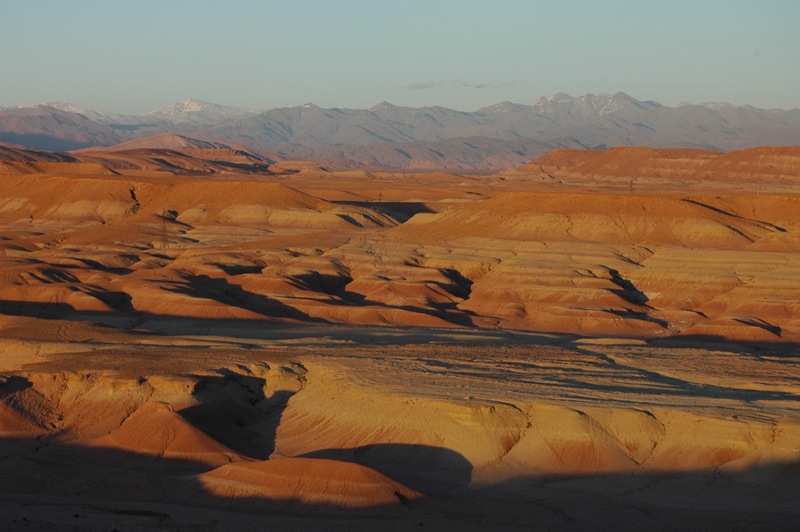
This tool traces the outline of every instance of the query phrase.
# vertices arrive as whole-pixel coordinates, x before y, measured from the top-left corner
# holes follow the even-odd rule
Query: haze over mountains
[[[262,530],[265,523],[283,530],[529,530],[533,522],[549,530],[792,530],[800,518],[800,284],[800,146],[763,146],[726,152],[693,148],[556,149],[525,164],[493,173],[330,170],[328,162],[287,160],[250,147],[253,138],[220,139],[208,133],[239,122],[286,153],[328,154],[347,149],[350,159],[326,159],[344,165],[401,163],[417,169],[429,164],[506,164],[509,146],[547,145],[549,141],[510,137],[511,124],[529,127],[526,116],[555,123],[634,124],[620,114],[662,112],[655,104],[585,98],[568,110],[557,96],[541,103],[538,113],[506,103],[482,114],[378,106],[371,111],[322,110],[313,106],[252,114],[189,101],[143,118],[107,117],[49,106],[16,111],[17,130],[39,123],[38,138],[64,141],[69,125],[94,142],[110,130],[118,143],[58,153],[0,144],[0,457],[0,530],[154,530]],[[436,138],[448,131],[489,131],[505,117],[509,126],[495,135],[327,146],[319,139],[367,138],[379,130],[384,138]],[[162,127],[193,132],[150,134]]]
[[[537,99],[532,105],[503,102],[468,113],[438,106],[417,108],[403,107],[383,102],[369,109],[325,109],[312,104],[267,110],[243,109],[189,99],[140,117],[82,109],[66,103],[51,103],[28,108],[8,108],[0,110],[0,141],[55,152],[99,146],[108,146],[170,132],[207,141],[233,143],[249,150],[289,159],[315,159],[333,168],[375,168],[495,170],[519,166],[555,148],[602,148],[615,146],[692,147],[724,151],[763,145],[788,145],[800,143],[800,110],[765,109],[721,103],[664,105],[651,101],[640,101],[622,92],[574,97],[561,93]]]

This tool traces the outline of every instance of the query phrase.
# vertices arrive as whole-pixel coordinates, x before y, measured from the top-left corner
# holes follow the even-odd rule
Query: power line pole
[[[168,247],[169,242],[168,238],[167,225],[167,210],[163,208],[161,218],[162,218],[161,233],[161,246],[165,251]]]

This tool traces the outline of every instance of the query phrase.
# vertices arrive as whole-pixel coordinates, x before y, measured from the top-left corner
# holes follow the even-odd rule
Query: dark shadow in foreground
[[[294,393],[289,391],[277,391],[267,398],[264,393],[265,379],[253,376],[242,375],[229,371],[218,377],[206,376],[201,377],[192,394],[199,404],[182,409],[178,413],[186,420],[217,441],[243,456],[263,461],[274,451],[276,431],[282,414],[289,400]]]
[[[0,529],[174,529],[261,530],[265,528],[346,530],[405,529],[423,524],[429,530],[531,529],[560,530],[792,530],[800,520],[800,448],[794,461],[760,465],[741,470],[696,472],[519,476],[513,480],[475,485],[475,469],[465,457],[449,448],[405,443],[385,443],[345,449],[319,449],[298,459],[348,462],[373,469],[391,480],[349,469],[329,483],[325,476],[301,477],[302,485],[319,489],[281,497],[270,496],[270,473],[261,473],[257,466],[273,449],[276,429],[291,392],[264,394],[265,378],[221,368],[216,375],[192,375],[196,383],[190,393],[199,404],[176,412],[212,439],[225,444],[240,456],[204,448],[161,453],[157,448],[148,454],[101,445],[96,439],[91,446],[70,440],[71,432],[58,429],[62,414],[56,401],[48,402],[24,373],[8,372],[0,381]],[[223,475],[210,479],[206,474],[218,467],[229,468],[230,459],[249,469],[235,481]],[[238,497],[220,496],[208,486],[221,479],[224,488]],[[404,495],[392,480],[420,493],[420,497]],[[32,430],[39,437],[15,437],[13,431]],[[383,499],[369,499],[376,487],[383,490]],[[52,422],[36,422],[45,408]],[[316,472],[330,471],[323,462]],[[97,408],[90,400],[83,407]],[[284,485],[297,479],[286,477]]]
[[[355,463],[374,469],[398,481],[411,488],[427,494],[447,497],[452,496],[470,483],[473,469],[471,463],[458,453],[445,448],[425,445],[387,443],[363,446],[355,448],[335,449],[324,449],[301,455],[307,458],[320,458]]]
[[[510,481],[474,487],[455,486],[442,477],[437,489],[451,485],[452,491],[409,500],[398,494],[396,504],[347,508],[332,501],[310,504],[295,500],[248,496],[229,498],[213,495],[205,486],[201,476],[212,468],[201,462],[109,449],[91,448],[49,439],[0,437],[0,527],[4,530],[33,529],[213,529],[262,530],[266,528],[346,530],[405,529],[424,525],[426,530],[544,529],[548,530],[793,530],[800,521],[800,486],[797,482],[800,462],[765,465],[738,472],[694,472],[521,477]],[[380,468],[380,455],[389,458],[399,453],[422,461],[407,464],[419,471],[425,470],[425,453],[456,454],[445,449],[406,449],[404,443],[365,447]],[[331,450],[313,454],[331,455]],[[343,453],[358,453],[357,448]]]

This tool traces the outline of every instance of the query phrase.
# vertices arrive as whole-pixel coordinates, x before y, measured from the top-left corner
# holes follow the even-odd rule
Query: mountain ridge
[[[212,142],[234,144],[252,151],[268,152],[286,158],[341,160],[342,167],[369,167],[425,168],[420,161],[429,160],[431,169],[466,169],[492,171],[520,165],[520,155],[530,161],[556,147],[584,147],[601,149],[616,146],[684,147],[726,151],[762,145],[800,145],[800,110],[760,109],[749,105],[739,106],[723,102],[666,106],[654,101],[642,101],[623,92],[571,96],[562,92],[524,104],[505,101],[470,112],[438,106],[406,107],[383,101],[367,109],[325,108],[312,104],[263,110],[232,107],[190,98],[142,116],[128,115],[86,110],[67,103],[0,109],[0,141],[51,151],[65,151],[93,147],[105,147],[166,133]],[[408,153],[402,145],[425,151],[425,158],[397,157],[397,150],[386,149],[392,145]],[[470,139],[474,152],[468,154],[456,139]]]

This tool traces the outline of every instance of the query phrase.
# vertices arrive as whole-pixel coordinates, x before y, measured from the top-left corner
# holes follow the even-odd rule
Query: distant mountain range
[[[621,93],[572,97],[562,93],[540,98],[530,105],[504,102],[467,113],[437,106],[416,108],[396,106],[385,101],[369,109],[322,108],[312,104],[267,110],[237,108],[189,99],[140,117],[81,109],[66,103],[52,103],[26,108],[21,107],[0,109],[0,142],[53,151],[67,151],[91,147],[107,147],[137,139],[170,133],[206,141],[234,144],[270,159],[308,159],[321,161],[331,168],[368,168],[437,169],[490,171],[521,165],[557,147],[600,149],[613,146],[690,147],[724,151],[764,145],[800,145],[800,110],[765,109],[721,103],[664,105],[651,101],[642,101]]]

